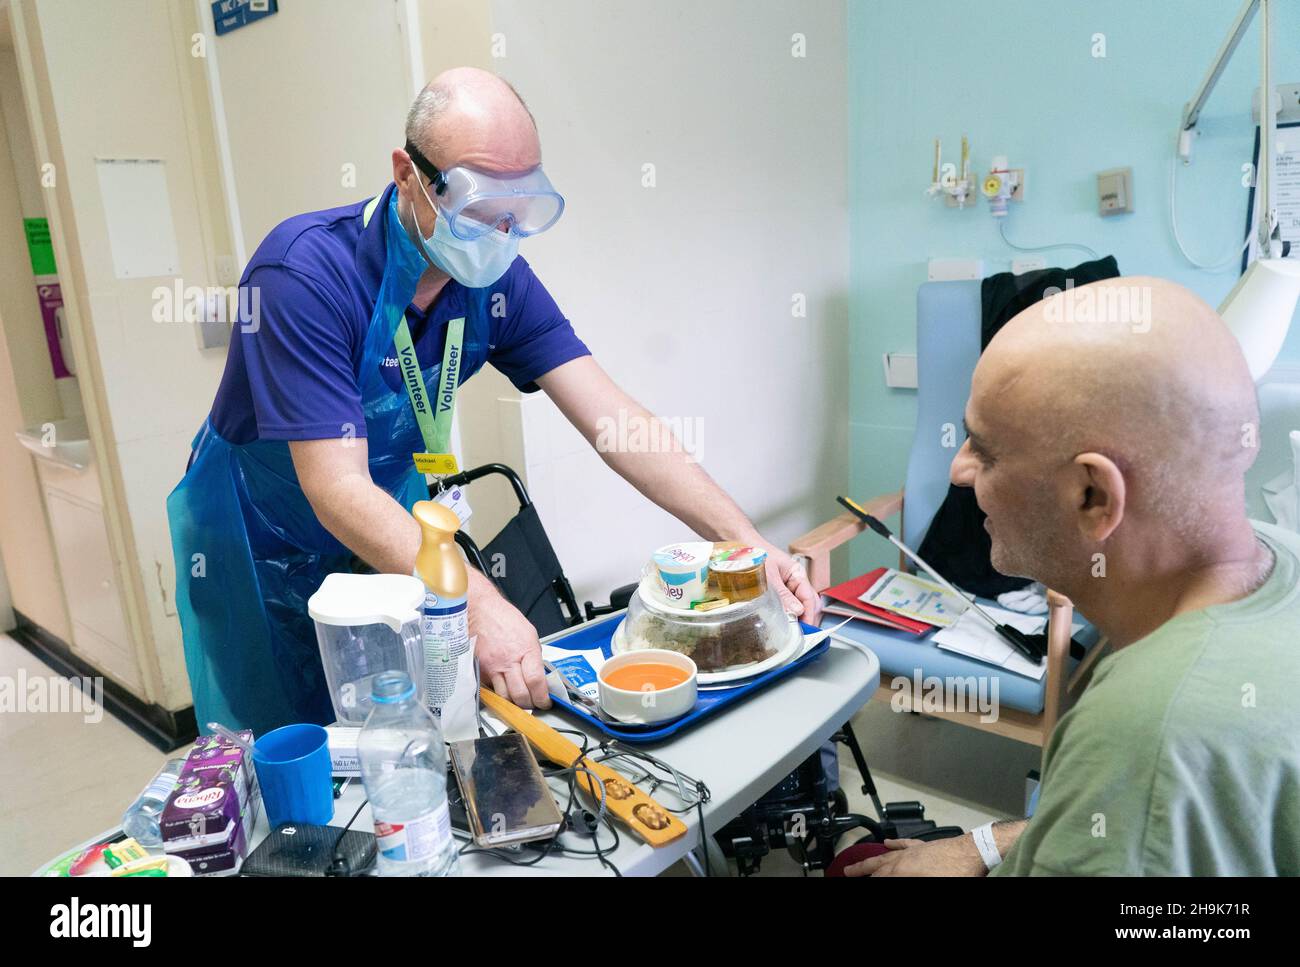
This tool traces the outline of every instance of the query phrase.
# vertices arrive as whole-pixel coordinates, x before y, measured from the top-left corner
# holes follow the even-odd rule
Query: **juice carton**
[[[237,872],[248,851],[248,841],[257,817],[261,799],[251,758],[235,744],[218,735],[201,736],[182,768],[177,787],[170,796],[160,818],[164,851],[187,859],[196,875],[227,875]],[[254,736],[247,730],[238,734],[251,744]]]

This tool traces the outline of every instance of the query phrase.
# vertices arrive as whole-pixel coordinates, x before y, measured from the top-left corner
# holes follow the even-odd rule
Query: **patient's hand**
[[[885,840],[884,844],[891,852],[872,857],[844,869],[845,876],[984,876],[987,870],[971,835],[966,835],[929,842],[913,839]]]

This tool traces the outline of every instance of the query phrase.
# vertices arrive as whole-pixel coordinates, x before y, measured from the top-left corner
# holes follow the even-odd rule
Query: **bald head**
[[[493,74],[478,68],[453,68],[437,75],[417,96],[408,113],[405,139],[442,172],[458,165],[499,176],[528,172],[542,163],[538,133],[530,112],[510,84]],[[434,209],[427,176],[419,171],[403,148],[392,152],[393,176],[399,199],[398,218],[414,244],[433,235],[439,216]]]
[[[991,340],[976,369],[966,416],[971,438],[953,463],[953,481],[973,486],[990,519],[998,570],[1041,578],[1054,562],[1071,559],[1083,545],[1106,542],[1127,517],[1133,533],[1138,523],[1167,538],[1195,543],[1222,512],[1241,512],[1244,473],[1254,459],[1258,416],[1253,382],[1238,343],[1214,311],[1193,293],[1171,282],[1149,277],[1127,277],[1090,284],[1050,296],[1016,316]]]
[[[1066,291],[1039,302],[1011,320],[995,337],[977,368],[974,390],[987,397],[992,417],[1028,435],[1036,447],[1059,456],[1092,449],[1107,454],[1135,472],[1136,482],[1175,470],[1195,475],[1197,485],[1212,491],[1224,485],[1238,485],[1256,450],[1242,446],[1244,424],[1257,422],[1254,385],[1236,339],[1211,307],[1190,291],[1167,281],[1146,276],[1106,280]]]
[[[517,93],[505,80],[490,72],[476,68],[460,67],[444,71],[431,80],[413,102],[407,118],[406,138],[438,167],[444,169],[459,165],[495,173],[511,173],[530,169],[541,163],[540,144],[534,119]]]

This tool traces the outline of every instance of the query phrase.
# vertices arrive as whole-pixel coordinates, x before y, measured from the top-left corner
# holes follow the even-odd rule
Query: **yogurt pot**
[[[660,548],[653,554],[653,562],[657,573],[659,586],[668,603],[675,607],[690,608],[692,602],[704,599],[707,594],[710,555],[713,549],[712,543],[697,541],[670,544]]]

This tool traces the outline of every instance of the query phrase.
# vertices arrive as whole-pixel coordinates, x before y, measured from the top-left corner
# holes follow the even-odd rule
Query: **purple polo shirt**
[[[241,444],[257,440],[301,440],[343,437],[349,424],[358,436],[366,436],[358,371],[385,259],[384,224],[392,186],[384,191],[367,225],[362,226],[365,203],[293,216],[274,228],[251,257],[240,287],[258,286],[259,327],[235,326],[223,375],[211,412],[213,427],[228,443]],[[434,383],[442,361],[447,321],[467,316],[461,383],[489,361],[523,392],[537,391],[536,379],[565,362],[590,353],[521,255],[490,289],[485,332],[472,330],[465,288],[451,279],[425,313],[408,305],[406,315],[421,368],[435,366]],[[394,392],[404,393],[393,349],[380,371]]]

